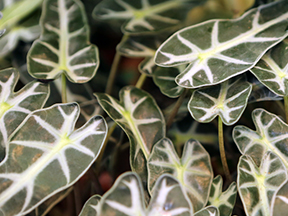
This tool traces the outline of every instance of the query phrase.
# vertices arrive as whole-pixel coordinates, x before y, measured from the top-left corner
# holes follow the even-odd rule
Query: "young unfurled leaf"
[[[165,125],[164,118],[161,111],[155,101],[153,97],[144,91],[131,86],[126,86],[119,93],[120,101],[115,100],[114,98],[106,94],[100,93],[96,94],[98,101],[101,106],[114,121],[121,126],[128,136],[130,140],[130,160],[131,168],[139,174],[142,179],[147,179],[146,161],[154,144],[165,136]]]
[[[259,167],[255,164],[253,160],[250,156],[246,155],[241,156],[238,165],[238,171],[237,184],[239,193],[247,216],[261,215],[266,216],[270,216],[271,203],[273,196],[282,183],[286,181],[287,177],[286,169],[281,160],[275,154],[271,152],[267,152],[264,156]]]
[[[182,187],[174,177],[167,175],[162,175],[158,180],[155,186],[155,189],[147,209],[145,208],[144,199],[144,195],[143,188],[140,182],[138,177],[133,173],[129,172],[121,175],[116,181],[113,186],[102,198],[100,202],[100,216],[111,216],[109,215],[118,216],[153,216],[157,215],[184,216],[190,216],[192,212],[192,208],[190,203],[188,199],[183,191]]]
[[[212,121],[219,114],[224,124],[231,125],[238,121],[244,111],[246,107],[249,96],[252,89],[252,86],[242,78],[234,78],[217,85],[200,89],[194,91],[188,105],[188,108],[193,118],[200,122],[206,123]]]
[[[89,43],[89,28],[84,8],[81,1],[77,0],[45,0],[43,4],[43,10],[40,24],[42,28],[42,33],[39,39],[34,42],[27,56],[28,70],[31,75],[32,76],[38,79],[54,79],[64,73],[71,82],[78,83],[83,83],[88,81],[93,78],[99,65],[98,54],[98,50],[96,46]]]
[[[22,123],[12,135],[10,140],[8,153],[0,166],[0,210],[5,215],[25,215],[40,204],[53,195],[69,187],[79,179],[88,169],[97,157],[102,147],[107,131],[107,127],[102,117],[96,116],[88,121],[85,125],[74,131],[74,127],[79,114],[79,106],[75,103],[57,105],[31,113]]]
[[[100,204],[101,196],[99,195],[95,195],[93,196],[87,201],[83,207],[81,212],[80,212],[79,216],[95,216],[99,215],[100,209]]]
[[[185,28],[177,32],[164,42],[157,51],[155,57],[155,61],[157,65],[168,67],[184,64],[190,64],[182,73],[176,77],[176,81],[181,87],[194,88],[210,85],[214,85],[244,72],[253,67],[267,50],[278,43],[285,38],[288,34],[286,30],[288,23],[288,6],[287,1],[281,1],[270,4],[263,5],[258,8],[250,10],[238,19],[232,20],[210,20],[200,24]]]
[[[208,204],[214,206],[218,208],[220,213],[220,216],[230,216],[234,207],[236,199],[237,191],[237,187],[235,182],[231,183],[229,187],[226,191],[222,193],[222,188],[223,182],[222,178],[219,174],[217,177],[215,177],[212,183],[210,193],[209,200]]]
[[[279,157],[288,169],[288,125],[282,121],[279,117],[262,109],[255,109],[252,113],[252,118],[256,128],[256,132],[244,126],[236,126],[233,131],[233,138],[239,150],[242,154],[249,155],[253,159],[255,163],[259,166],[264,156],[267,151],[271,151]]]
[[[178,67],[180,66],[176,67],[166,68],[161,67],[157,67],[154,72],[153,75],[153,80],[155,83],[160,89],[163,94],[167,96],[172,98],[179,97],[182,93],[184,90],[184,88],[180,86],[177,85],[175,81],[175,77],[180,73],[182,67]]]
[[[274,196],[272,204],[271,215],[276,216],[283,216],[287,214],[288,210],[288,181],[286,181],[278,190]]]
[[[94,9],[93,14],[94,18],[97,18],[105,20],[120,20],[124,22],[121,28],[123,33],[138,34],[148,33],[167,29],[172,27],[179,26],[185,20],[187,12],[192,8],[202,2],[201,1],[189,0],[136,0],[106,0],[98,4]]]
[[[258,79],[261,82],[268,88],[277,95],[286,96],[288,95],[288,43],[282,42],[272,49],[266,54],[262,58],[257,64],[256,66],[251,69],[251,71]]]
[[[33,81],[24,86],[20,91],[14,93],[14,89],[19,78],[19,73],[15,68],[11,68],[0,71],[0,135],[0,155],[2,160],[4,156],[4,151],[8,144],[8,138],[20,124],[28,114],[35,110],[39,109],[43,107],[49,95],[49,90],[48,85],[38,82]]]
[[[172,142],[169,139],[165,138],[161,140],[154,146],[148,161],[148,174],[149,172],[148,187],[151,193],[155,190],[155,182],[162,174],[167,173],[172,174],[182,185],[185,192],[186,192],[192,203],[194,212],[198,211],[206,205],[209,195],[210,187],[213,179],[213,175],[212,168],[209,155],[199,142],[190,140],[185,145],[183,150],[183,154],[181,160],[178,156],[173,146]]]
[[[202,209],[194,214],[192,215],[195,216],[219,216],[220,214],[219,215],[219,211],[216,207],[212,206],[209,206],[207,207],[203,209]]]

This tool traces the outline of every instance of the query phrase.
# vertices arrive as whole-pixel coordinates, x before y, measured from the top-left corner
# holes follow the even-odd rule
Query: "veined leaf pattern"
[[[96,116],[90,120],[80,128],[74,131],[75,124],[80,112],[79,106],[75,103],[57,105],[31,113],[22,123],[12,135],[9,145],[9,151],[0,167],[0,209],[3,215],[25,215],[54,194],[67,188],[77,181],[88,169],[97,157],[102,147],[107,131],[107,127],[102,117]]]
[[[253,159],[255,163],[259,166],[266,152],[271,151],[277,155],[282,161],[288,170],[288,125],[282,121],[279,117],[262,109],[255,109],[252,113],[252,119],[256,128],[256,132],[244,126],[236,126],[233,131],[233,138],[239,150],[242,154],[249,155]]]
[[[144,91],[131,86],[126,86],[119,93],[120,101],[115,100],[114,98],[106,94],[100,93],[96,94],[98,101],[101,106],[114,121],[121,126],[128,136],[130,140],[130,162],[132,170],[136,170],[142,179],[147,179],[146,161],[154,144],[165,136],[165,126],[163,114],[156,103],[153,97]]]
[[[238,121],[247,106],[247,102],[252,89],[252,86],[241,77],[239,78],[234,78],[226,81],[220,84],[214,86],[198,89],[194,91],[188,104],[188,109],[191,114],[197,121],[206,123],[211,121],[218,115],[220,116],[224,124],[231,125]]]
[[[98,4],[94,9],[93,14],[94,18],[97,18],[105,20],[120,20],[125,21],[121,28],[123,33],[134,34],[148,33],[166,29],[169,28],[174,27],[181,24],[181,21],[185,20],[187,12],[194,6],[202,2],[201,1],[177,0],[136,0],[106,0]]]
[[[288,43],[283,41],[275,47],[274,47],[266,54],[262,58],[257,64],[256,66],[251,69],[251,71],[258,79],[264,85],[277,95],[286,96],[288,95]]]
[[[274,196],[272,204],[271,215],[276,216],[282,216],[286,214],[287,214],[288,210],[288,181],[285,181],[282,186],[279,188],[277,192]]]
[[[157,51],[155,57],[155,61],[157,65],[168,67],[184,64],[189,64],[185,70],[181,74],[176,77],[176,81],[180,86],[188,88],[195,88],[203,86],[212,85],[222,82],[232,77],[245,72],[253,67],[267,50],[275,45],[285,38],[288,34],[286,30],[288,23],[288,6],[287,1],[280,1],[258,7],[247,12],[239,18],[234,20],[211,20],[189,27],[183,29],[177,32],[164,42]]]
[[[175,78],[180,72],[183,67],[182,68],[181,65],[177,67],[166,68],[162,67],[157,67],[154,72],[153,75],[153,80],[155,84],[159,87],[161,92],[165,95],[172,98],[175,98],[180,96],[184,90],[184,88],[180,86],[177,85],[175,81]]]
[[[198,211],[205,206],[208,200],[210,188],[213,178],[213,173],[209,155],[199,142],[190,140],[185,145],[183,150],[183,154],[181,160],[178,156],[173,146],[172,142],[169,139],[165,138],[161,140],[154,146],[148,161],[148,188],[150,192],[155,190],[155,182],[162,174],[167,173],[172,174],[180,183],[190,199],[192,203],[194,212]]]
[[[4,34],[5,30],[3,27],[1,28],[0,29],[0,37]],[[3,15],[0,11],[0,21],[2,19]]]
[[[113,186],[102,198],[100,202],[100,207],[101,211],[99,215],[102,216],[108,216],[112,215],[117,216],[133,216],[137,215],[142,216],[169,215],[174,216],[174,215],[183,216],[190,216],[192,212],[192,208],[190,203],[185,195],[181,186],[178,181],[169,175],[162,175],[158,180],[156,184],[156,188],[153,194],[147,209],[145,208],[144,199],[144,195],[143,188],[139,180],[138,176],[133,173],[129,172],[121,175],[116,181]]]
[[[9,137],[12,133],[20,124],[28,114],[35,110],[39,109],[43,107],[49,95],[49,90],[48,85],[38,82],[33,81],[24,86],[20,91],[14,93],[14,89],[19,78],[19,73],[15,68],[11,68],[0,71],[0,75],[0,138],[0,149],[1,160],[4,156],[4,149],[8,146]]]
[[[27,56],[28,70],[31,75],[32,76],[38,79],[54,79],[64,73],[71,82],[78,83],[83,83],[88,81],[93,78],[99,65],[98,54],[98,50],[96,46],[89,43],[89,28],[84,8],[81,1],[77,0],[45,0],[43,4],[43,9],[40,22],[42,29],[42,33],[39,39],[34,42]]]
[[[267,152],[264,156],[259,167],[255,164],[253,160],[250,156],[246,155],[241,156],[238,165],[238,169],[237,184],[239,193],[247,216],[255,216],[257,215],[270,216],[270,212],[271,204],[273,196],[282,183],[286,181],[287,177],[287,172],[285,167],[280,159],[275,154],[271,152]]]
[[[230,216],[234,207],[236,200],[237,191],[237,187],[235,182],[232,182],[229,187],[225,192],[222,192],[223,181],[222,177],[219,175],[215,177],[212,183],[210,193],[209,200],[208,204],[214,206],[218,208],[220,213],[220,216]]]
[[[208,206],[208,207],[202,209],[194,214],[193,216],[219,216],[220,214],[219,215],[219,211],[216,207],[212,206]]]
[[[89,199],[85,204],[82,209],[79,215],[80,216],[95,216],[99,215],[100,209],[101,208],[100,205],[101,196],[99,195],[95,195],[90,198]]]

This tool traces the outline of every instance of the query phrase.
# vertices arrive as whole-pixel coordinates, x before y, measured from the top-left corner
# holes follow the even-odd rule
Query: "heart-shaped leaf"
[[[40,22],[42,33],[39,39],[34,42],[27,56],[28,70],[31,75],[32,76],[38,79],[54,79],[64,73],[71,82],[78,83],[83,83],[88,81],[93,78],[99,65],[98,54],[98,50],[96,46],[89,43],[89,28],[84,8],[81,1],[77,0],[45,0],[43,4],[43,9]]]
[[[273,92],[278,95],[284,96],[288,96],[288,44],[283,41],[275,47],[262,57],[262,59],[258,62],[256,66],[251,69],[251,71],[258,79],[262,83]]]
[[[238,171],[237,184],[239,193],[247,216],[261,215],[266,216],[270,216],[271,203],[273,196],[282,183],[286,181],[287,177],[287,172],[285,167],[280,159],[275,154],[271,152],[267,152],[264,156],[259,167],[255,164],[253,160],[250,156],[246,155],[241,156],[238,165]]]
[[[157,51],[155,57],[155,61],[157,65],[168,67],[184,64],[189,64],[185,70],[181,74],[177,76],[176,81],[180,86],[190,88],[195,88],[203,86],[212,85],[222,82],[232,77],[245,72],[249,69],[253,67],[267,50],[278,43],[285,38],[288,34],[286,30],[288,23],[288,5],[286,1],[279,2],[263,5],[258,8],[249,11],[239,18],[234,20],[210,20],[200,24],[185,28],[177,32],[164,42]]]
[[[214,206],[218,208],[220,213],[220,216],[230,216],[234,207],[236,200],[237,191],[237,187],[235,182],[231,183],[229,187],[226,191],[222,193],[222,188],[223,182],[222,178],[219,174],[217,177],[215,177],[212,183],[210,193],[209,200],[208,204]]]
[[[24,86],[20,91],[14,93],[14,89],[19,78],[19,73],[15,68],[11,68],[0,71],[0,133],[0,155],[2,160],[4,156],[4,149],[8,146],[9,137],[20,124],[28,114],[35,110],[39,109],[43,107],[49,95],[49,90],[48,85],[38,82],[33,81]]]
[[[219,215],[219,211],[216,207],[212,206],[209,206],[205,208],[200,210],[201,211],[196,212],[193,216],[219,216],[220,214]]]
[[[104,0],[94,8],[93,14],[94,18],[97,18],[105,20],[118,20],[125,21],[121,28],[123,33],[135,34],[152,33],[156,31],[163,30],[180,25],[182,21],[186,20],[186,15],[189,10],[200,3],[202,1],[176,0],[143,0],[139,1],[131,0]]]
[[[175,81],[175,77],[179,74],[182,68],[183,67],[179,66],[177,67],[165,68],[161,67],[157,67],[154,72],[153,75],[153,79],[154,83],[158,86],[163,94],[167,96],[172,98],[179,97],[182,93],[184,90],[184,88],[180,86],[177,85]]]
[[[234,78],[217,85],[209,87],[198,89],[194,91],[189,102],[188,107],[189,111],[193,117],[197,121],[206,123],[212,121],[219,114],[224,124],[231,125],[238,121],[244,111],[246,107],[249,96],[252,89],[252,86],[241,77],[239,78]]]
[[[233,131],[233,138],[239,150],[242,154],[249,155],[253,159],[255,163],[259,166],[264,156],[267,151],[271,151],[279,157],[288,169],[288,125],[282,121],[279,117],[262,109],[255,109],[252,113],[252,118],[256,128],[256,132],[244,126],[236,126]]]
[[[194,212],[198,211],[206,205],[209,195],[210,188],[213,178],[213,173],[209,155],[199,142],[190,140],[185,145],[183,150],[183,154],[181,160],[178,156],[173,146],[172,142],[169,139],[165,138],[161,140],[154,146],[148,161],[148,187],[151,193],[155,190],[155,182],[162,174],[167,173],[172,174],[180,183],[190,199],[192,203]]]
[[[88,169],[97,157],[102,147],[107,131],[107,127],[102,117],[96,116],[90,120],[78,130],[74,131],[74,127],[79,114],[79,106],[75,103],[57,105],[31,113],[22,123],[12,135],[9,147],[9,152],[0,166],[0,186],[1,190],[0,197],[0,206],[1,212],[5,215],[25,215],[54,194],[67,188],[77,181]]]
[[[120,101],[115,100],[114,98],[106,94],[101,93],[95,94],[100,105],[115,122],[121,126],[128,136],[130,140],[130,162],[132,169],[138,173],[143,180],[147,178],[146,161],[154,144],[165,136],[165,125],[164,118],[161,111],[155,101],[153,97],[144,91],[131,86],[126,86],[119,93]]]
[[[95,216],[99,215],[100,209],[100,204],[101,196],[99,195],[95,195],[91,197],[90,197],[88,201],[86,202],[81,211],[79,215],[80,216]]]
[[[137,215],[140,216],[144,216],[167,215],[190,216],[192,212],[192,207],[186,196],[183,192],[182,186],[178,182],[176,179],[169,175],[162,175],[158,180],[155,186],[155,190],[153,194],[147,209],[145,209],[143,188],[139,180],[138,176],[133,173],[129,172],[128,173],[122,174],[116,181],[113,186],[102,198],[100,202],[100,216],[108,216],[112,215],[117,216],[133,216]]]
[[[287,214],[288,210],[288,181],[286,181],[279,189],[275,195],[274,196],[273,203],[272,201],[273,213],[271,210],[271,215],[276,216],[282,216]]]

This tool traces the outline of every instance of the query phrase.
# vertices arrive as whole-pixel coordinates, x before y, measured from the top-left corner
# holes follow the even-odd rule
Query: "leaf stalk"
[[[62,80],[62,90],[61,95],[62,99],[62,103],[67,103],[67,94],[66,87],[67,89],[66,82],[66,77],[64,73],[62,73],[61,78],[62,78],[61,82]]]

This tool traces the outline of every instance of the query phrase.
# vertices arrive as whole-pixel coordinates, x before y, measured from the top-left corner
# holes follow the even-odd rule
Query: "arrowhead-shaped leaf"
[[[195,88],[203,86],[212,85],[222,82],[232,77],[245,72],[249,69],[253,67],[267,50],[278,43],[285,38],[288,34],[286,30],[288,23],[288,6],[287,1],[281,1],[279,2],[263,5],[258,8],[249,11],[239,18],[234,20],[210,20],[200,24],[185,28],[177,32],[162,44],[156,53],[155,62],[161,66],[169,67],[184,64],[189,64],[185,70],[181,74],[177,76],[176,81],[179,85],[188,88]]]
[[[77,181],[88,169],[97,157],[102,147],[107,131],[107,127],[102,117],[96,116],[88,121],[85,125],[74,131],[74,127],[79,114],[79,106],[75,103],[57,105],[31,113],[22,123],[12,135],[8,153],[0,167],[0,186],[1,190],[0,197],[0,210],[5,215],[25,215],[54,194],[67,188]]]
[[[287,177],[286,169],[281,160],[275,154],[271,152],[267,152],[264,156],[259,167],[255,164],[253,160],[250,156],[246,155],[241,156],[238,165],[238,171],[237,184],[239,193],[247,216],[253,216],[257,215],[270,216],[271,203],[273,196],[282,183],[286,181]]]
[[[146,161],[154,144],[165,136],[165,125],[164,118],[161,111],[155,101],[153,97],[144,91],[131,86],[126,86],[119,93],[120,101],[116,100],[112,97],[106,94],[100,93],[96,94],[98,101],[101,106],[114,121],[121,126],[128,136],[130,140],[130,162],[132,169],[139,173],[142,179],[147,179]]]
[[[178,156],[173,146],[172,142],[169,139],[165,138],[161,140],[154,146],[148,161],[148,174],[149,172],[148,186],[149,190],[153,192],[155,189],[155,182],[162,174],[167,173],[172,174],[180,183],[190,199],[192,203],[194,212],[198,211],[206,205],[209,195],[210,188],[213,178],[213,173],[209,155],[199,142],[190,140],[185,145],[183,150],[183,154],[181,160]]]
[[[219,114],[224,124],[231,125],[238,121],[244,111],[246,107],[249,96],[253,86],[241,78],[234,78],[217,85],[204,88],[194,91],[189,102],[188,107],[189,110],[194,119],[198,120],[197,121],[206,123],[212,121]]]
[[[100,209],[100,204],[101,196],[99,195],[95,195],[93,196],[87,201],[83,207],[82,211],[80,212],[79,216],[95,216],[99,215]]]
[[[35,110],[39,109],[43,107],[49,95],[49,90],[48,85],[38,82],[33,81],[24,86],[20,91],[14,93],[14,89],[19,78],[19,74],[17,70],[13,68],[11,68],[0,71],[0,133],[0,151],[1,159],[3,159],[4,154],[4,150],[8,144],[8,138],[12,133],[20,124],[28,114]]]
[[[66,77],[72,82],[77,83],[83,83],[88,81],[93,78],[96,73],[99,64],[98,55],[98,50],[96,46],[89,43],[89,28],[84,8],[81,1],[77,0],[45,0],[43,4],[43,9],[40,22],[42,33],[39,39],[34,42],[27,56],[28,70],[31,75],[32,76],[38,79],[54,79],[61,75],[60,74],[65,73]]]
[[[179,182],[170,175],[162,175],[158,180],[156,184],[155,189],[147,209],[145,209],[143,188],[140,182],[138,177],[133,173],[125,173],[120,176],[116,181],[112,188],[103,196],[100,202],[101,208],[100,216],[129,216],[136,216],[134,215],[143,216],[168,215],[175,216],[173,215],[184,216],[190,216],[192,212],[192,208],[191,205],[183,191],[181,184],[177,183]]]
[[[270,151],[277,155],[288,169],[288,125],[282,121],[279,117],[262,109],[255,109],[252,113],[252,118],[256,128],[256,132],[244,126],[236,126],[233,131],[233,138],[239,150],[242,154],[249,155],[253,159],[255,163],[259,166],[266,152]]]
[[[286,181],[279,189],[277,192],[274,196],[274,198],[272,203],[273,213],[271,210],[271,215],[276,216],[283,216],[287,214],[288,210],[288,181]]]
[[[268,88],[276,94],[283,96],[287,96],[288,94],[288,43],[283,42],[279,44],[262,57],[262,59],[258,62],[256,66],[251,69],[251,71],[258,79],[261,82]]]
[[[94,9],[93,14],[94,18],[97,18],[105,20],[120,20],[125,22],[121,28],[123,33],[136,34],[151,33],[180,25],[181,25],[181,22],[185,20],[187,13],[193,7],[199,4],[202,1],[189,0],[144,0],[138,1],[132,0],[106,0],[98,4]]]
[[[212,206],[209,206],[205,208],[200,210],[201,211],[196,212],[193,216],[219,216],[220,214],[219,215],[219,211],[216,207]]]
[[[219,174],[217,177],[215,177],[212,183],[210,193],[209,200],[208,204],[214,206],[218,208],[220,213],[220,216],[230,216],[234,207],[236,199],[237,191],[237,187],[235,182],[231,183],[228,189],[224,192],[222,192],[222,188],[223,182],[222,178]]]

